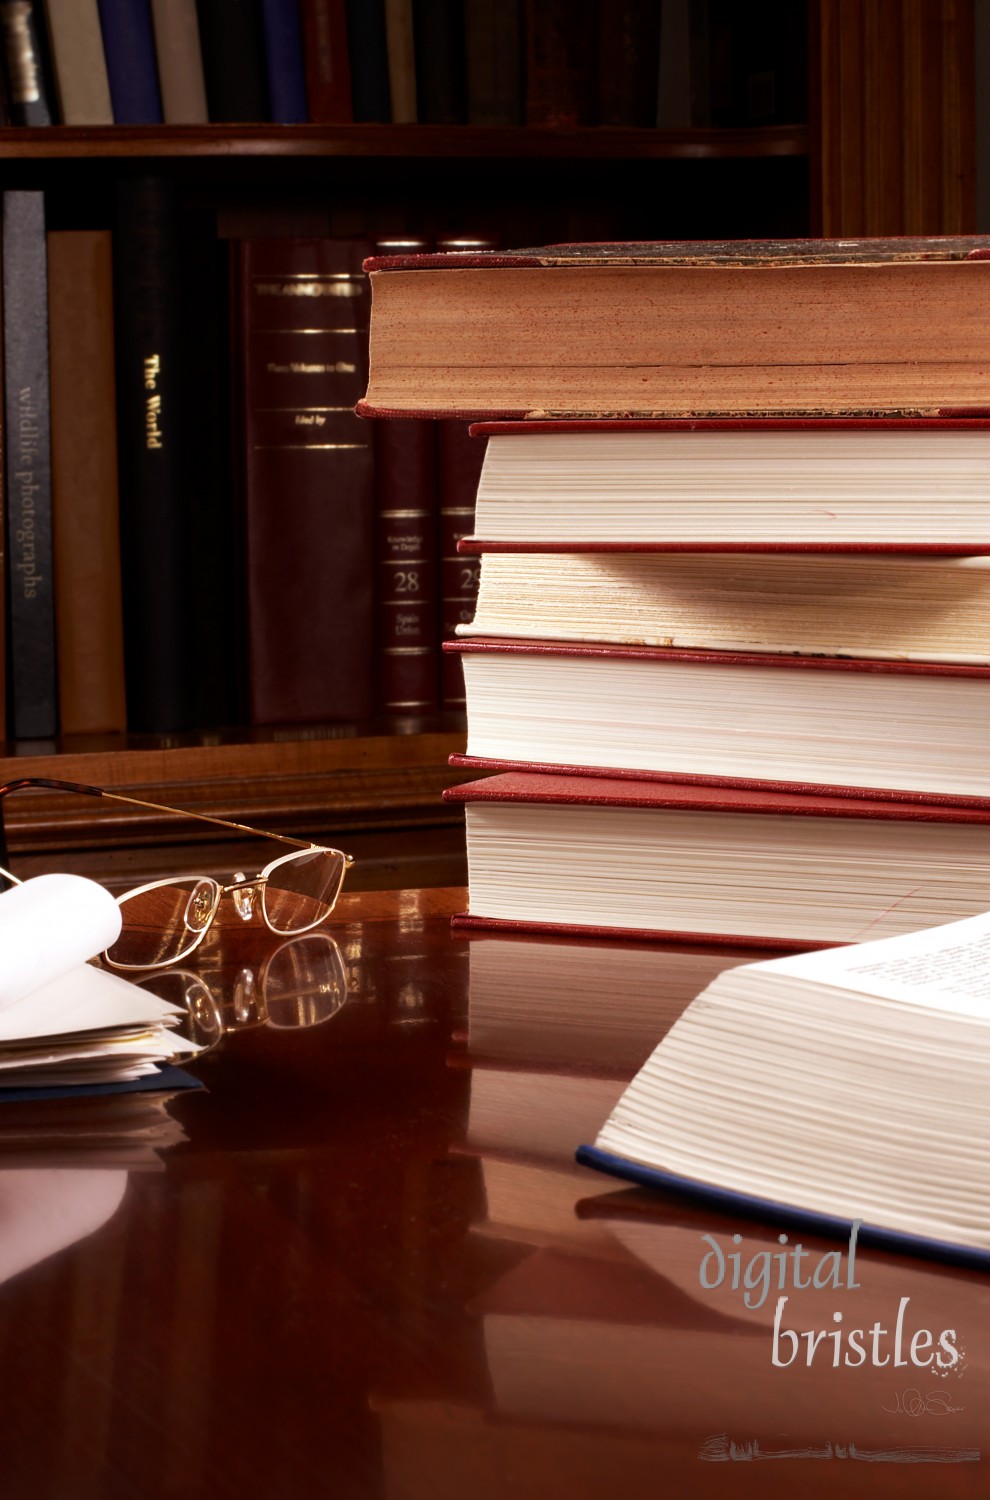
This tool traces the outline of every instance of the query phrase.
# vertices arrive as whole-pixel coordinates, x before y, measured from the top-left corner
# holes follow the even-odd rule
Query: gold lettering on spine
[[[161,422],[162,410],[161,394],[158,388],[161,371],[160,355],[152,354],[143,360],[143,381],[145,393],[145,438],[146,448],[160,450],[164,448],[164,436]]]

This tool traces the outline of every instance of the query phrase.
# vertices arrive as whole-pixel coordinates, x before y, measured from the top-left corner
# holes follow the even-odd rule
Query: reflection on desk
[[[573,944],[452,939],[447,920],[464,894],[432,891],[345,896],[323,943],[280,947],[252,928],[223,928],[197,964],[171,980],[223,1035],[196,1066],[207,1088],[172,1102],[188,1137],[164,1155],[165,1171],[132,1174],[118,1207],[30,1264],[21,1256],[0,1288],[2,1500],[310,1500],[596,1500],[608,1497],[803,1495],[977,1496],[986,1494],[990,1283],[972,1273],[860,1250],[848,1288],[849,1247],[806,1238],[800,1279],[822,1264],[821,1286],[797,1286],[790,1261],[758,1305],[762,1259],[784,1252],[775,1224],[734,1223],[664,1196],[627,1191],[571,1162],[568,1133],[591,1134],[606,1091],[625,1080],[715,961],[703,951]],[[871,1333],[861,1365],[833,1364],[834,1331],[881,1326],[876,1353],[893,1356],[903,1300],[899,1365],[875,1363]],[[934,1352],[949,1327],[962,1357],[949,1369],[910,1363],[912,1335],[929,1328]],[[700,1272],[714,1241],[726,1259],[727,1280],[710,1288]],[[799,1351],[788,1365],[771,1362],[779,1296],[789,1297],[776,1349]],[[809,1367],[801,1334],[822,1333]],[[733,1284],[733,1253],[753,1285]]]

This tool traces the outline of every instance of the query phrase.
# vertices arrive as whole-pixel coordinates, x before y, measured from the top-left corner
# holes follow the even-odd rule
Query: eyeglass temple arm
[[[300,840],[283,834],[268,832],[230,820],[186,809],[179,809],[83,784],[46,778],[22,778],[0,785],[0,850],[4,861],[8,858],[3,830],[2,800],[5,795],[22,789],[44,788],[108,798],[151,810],[173,813],[264,838],[270,838],[299,849],[308,849],[313,847],[312,841]]]

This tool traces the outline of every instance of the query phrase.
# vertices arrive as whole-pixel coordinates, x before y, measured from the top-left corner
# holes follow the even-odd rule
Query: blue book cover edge
[[[577,1163],[645,1187],[657,1189],[693,1200],[725,1213],[795,1225],[826,1236],[848,1240],[853,1227],[851,1220],[749,1195],[730,1189],[680,1176],[583,1144],[575,1152]],[[870,1224],[864,1220],[858,1234],[858,1244],[896,1253],[937,1260],[983,1271],[990,1271],[990,1252],[952,1242],[946,1242]]]

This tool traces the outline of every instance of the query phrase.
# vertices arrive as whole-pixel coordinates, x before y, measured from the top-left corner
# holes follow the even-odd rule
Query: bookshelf
[[[65,225],[104,219],[117,180],[146,171],[160,172],[215,206],[219,223],[264,225],[267,216],[302,214],[314,234],[497,233],[504,243],[529,244],[566,239],[646,239],[959,232],[973,227],[974,171],[973,0],[923,0],[882,13],[880,0],[810,0],[808,54],[810,119],[754,128],[501,127],[383,124],[0,128],[0,187],[45,189]],[[449,715],[428,725],[406,722],[261,731],[238,728],[194,737],[9,743],[0,757],[0,777],[50,775],[136,789],[140,795],[313,836],[393,837],[410,852],[435,835],[448,853],[460,818],[440,805],[440,789],[460,777],[446,767],[447,754],[463,747],[463,722]],[[93,814],[71,826],[40,798],[12,827],[12,845],[34,859],[57,847],[106,851],[125,831]],[[149,850],[161,831],[130,825]]]

